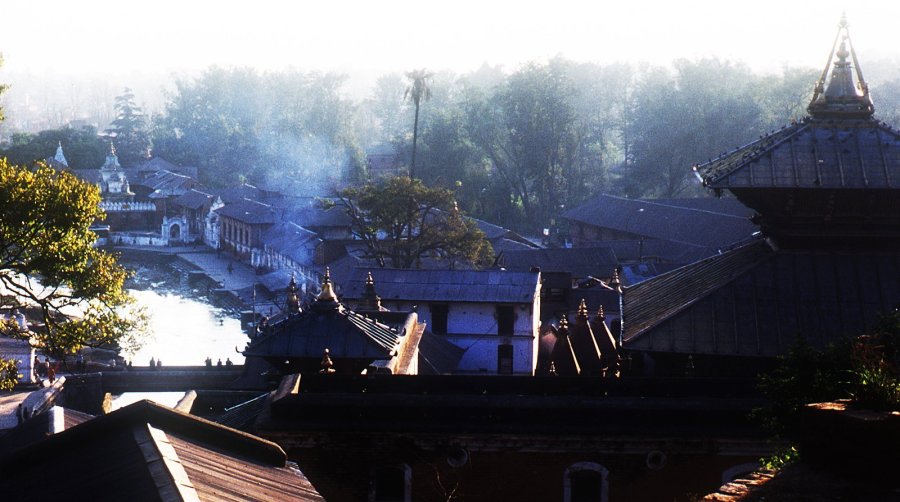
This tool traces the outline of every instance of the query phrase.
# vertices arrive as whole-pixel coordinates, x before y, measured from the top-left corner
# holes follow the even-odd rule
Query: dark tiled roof
[[[211,201],[214,196],[197,190],[191,189],[173,201],[173,205],[184,207],[189,209],[198,210]]]
[[[306,253],[300,250],[304,245],[308,245],[310,240],[317,239],[317,234],[306,229],[294,223],[288,222],[282,222],[274,225],[263,233],[261,237],[262,242],[271,249],[298,262],[303,262],[307,260]]]
[[[147,401],[141,401],[104,416],[95,418],[0,458],[4,476],[0,478],[0,488],[9,500],[25,500],[74,498],[84,500],[143,500],[149,498],[167,501],[185,490],[194,491],[200,500],[322,500],[310,483],[286,462],[286,456],[277,444]],[[48,473],[52,473],[52,482],[48,482]]]
[[[561,217],[598,227],[611,229],[652,238],[707,247],[723,247],[750,238],[758,229],[749,219],[731,214],[697,209],[645,200],[630,199],[603,194],[580,206],[565,212]]]
[[[603,277],[610,276],[617,265],[617,258],[610,247],[594,247],[592,248],[579,248],[537,249],[522,251],[507,251],[500,257],[499,264],[509,270],[528,270],[532,267],[538,267],[543,271],[562,271],[571,272],[575,278],[581,278],[589,276]]]
[[[490,270],[473,271],[445,270],[424,270],[372,269],[372,273],[376,290],[384,301],[439,301],[491,303],[531,303],[538,288],[539,273]],[[352,277],[344,283],[344,297],[352,299],[360,298],[364,290],[367,270],[356,269]]]
[[[102,176],[99,169],[74,169],[68,171],[81,180],[94,184],[100,184],[102,181]]]
[[[727,253],[706,259],[624,289],[625,339],[629,341],[639,336],[649,329],[686,308],[704,296],[728,283],[772,252],[765,242],[759,241]]]
[[[216,210],[219,215],[249,224],[272,224],[276,222],[275,211],[271,206],[251,200],[245,199],[240,201],[225,205],[225,206]]]
[[[491,244],[495,255],[505,251],[519,251],[536,249],[539,247],[530,243],[526,243],[519,240],[513,240],[505,238],[502,238],[491,241]]]
[[[602,375],[603,365],[601,358],[600,349],[587,317],[580,318],[577,314],[571,325],[571,329],[569,337],[582,374],[598,376]]]
[[[652,199],[655,203],[709,212],[732,215],[743,218],[753,217],[754,211],[742,203],[735,197],[722,196],[720,197],[673,198],[669,199]]]
[[[239,185],[241,186],[215,191],[216,195],[219,195],[226,204],[229,204],[241,201],[245,199],[258,200],[262,200],[265,196],[266,192],[252,185],[246,184]]]
[[[292,274],[292,270],[280,269],[257,277],[257,281],[271,293],[283,291],[288,287]]]
[[[697,167],[706,185],[715,188],[773,187],[794,188],[900,188],[900,133],[874,120],[815,120],[808,119],[764,136],[756,141]]]
[[[295,316],[286,318],[279,322],[270,324],[270,330],[264,335],[252,341],[244,352],[246,356],[297,358],[321,358],[324,350],[329,349],[332,358],[354,358],[389,359],[401,334],[396,330],[341,306],[329,311],[321,311],[311,308]]]
[[[719,247],[714,248],[703,246],[657,239],[645,239],[641,240],[633,240],[599,241],[592,244],[599,246],[609,246],[613,251],[619,261],[623,263],[632,262],[659,261],[667,263],[673,263],[682,265],[695,262],[719,252]]]
[[[772,356],[784,353],[800,334],[812,345],[820,347],[844,337],[861,334],[875,322],[879,313],[888,311],[900,305],[900,253],[887,251],[879,252],[772,251],[765,243],[759,242],[676,270],[625,289],[625,346],[632,349],[674,352],[758,356]]]
[[[199,185],[197,181],[191,177],[169,171],[158,171],[141,180],[132,182],[133,185],[138,185],[146,187],[158,195],[166,197],[176,195],[180,195]]]
[[[289,211],[285,218],[306,228],[327,227],[349,227],[351,222],[350,218],[340,206],[336,206],[328,209],[314,206],[312,207],[302,207]]]
[[[216,445],[206,445],[181,438],[177,434],[167,436],[178,456],[180,462],[201,500],[252,500],[269,501],[288,500],[319,501],[324,500],[302,473],[294,464],[287,463],[282,467],[272,467],[255,463],[239,457],[221,453]]]
[[[441,336],[426,331],[419,342],[419,374],[424,374],[431,375],[452,373],[457,368],[465,350],[450,342]]]

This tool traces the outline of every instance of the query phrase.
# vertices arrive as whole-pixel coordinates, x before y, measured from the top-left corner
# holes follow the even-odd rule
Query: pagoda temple
[[[824,71],[815,86],[807,117],[693,169],[706,187],[718,193],[728,190],[756,213],[753,219],[761,228],[760,240],[629,287],[624,290],[624,347],[641,353],[664,373],[677,373],[690,360],[702,374],[705,356],[771,357],[784,353],[801,337],[814,346],[824,346],[843,337],[863,334],[881,315],[900,306],[900,133],[875,118],[875,109],[850,39],[846,19],[842,19]],[[741,364],[711,357],[707,368],[712,375],[723,369],[740,372]],[[665,369],[655,364],[666,360]],[[750,361],[746,369],[757,367]]]

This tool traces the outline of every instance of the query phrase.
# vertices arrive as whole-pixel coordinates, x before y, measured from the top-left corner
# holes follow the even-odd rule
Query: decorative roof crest
[[[814,89],[813,97],[807,109],[813,118],[842,118],[851,119],[870,118],[874,112],[874,107],[854,49],[849,34],[846,15],[842,15],[827,63]],[[828,80],[829,69],[831,69],[831,76]],[[832,61],[837,57],[832,69]]]

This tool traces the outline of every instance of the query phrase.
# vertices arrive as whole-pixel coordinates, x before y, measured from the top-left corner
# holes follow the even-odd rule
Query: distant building
[[[370,272],[383,306],[394,311],[416,311],[431,333],[465,350],[455,373],[481,373],[533,375],[537,361],[538,335],[540,324],[541,300],[540,292],[541,272],[430,270],[375,269]],[[343,290],[344,299],[349,302],[360,301],[365,297],[368,270],[356,269]]]
[[[403,313],[403,321],[394,326],[382,323],[350,309],[338,300],[327,270],[321,286],[321,291],[306,309],[301,309],[298,289],[292,280],[285,314],[267,319],[259,334],[250,342],[244,352],[245,358],[265,360],[277,374],[286,375],[294,373],[309,374],[389,374],[416,375],[418,365],[418,346],[425,326],[419,323],[414,312]]]
[[[223,206],[221,198],[195,189],[191,189],[173,200],[170,205],[172,216],[165,216],[162,225],[164,234],[169,237],[170,242],[205,242],[207,238],[207,230],[210,213]]]
[[[637,261],[685,264],[696,259],[714,255],[735,245],[750,240],[759,229],[749,220],[754,212],[733,199],[670,199],[660,200],[630,199],[606,194],[602,194],[577,207],[564,212],[561,218],[569,222],[569,237],[575,247],[603,246],[610,242],[629,242],[635,244]]]
[[[241,259],[249,261],[253,250],[262,248],[262,237],[265,231],[272,227],[278,220],[277,210],[273,206],[247,199],[225,205],[215,211],[219,218],[220,235],[219,240],[222,249],[233,253]]]

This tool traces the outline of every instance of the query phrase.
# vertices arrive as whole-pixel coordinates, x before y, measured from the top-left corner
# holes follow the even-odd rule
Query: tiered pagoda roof
[[[694,168],[704,185],[719,192],[727,188],[742,202],[758,212],[756,219],[765,235],[773,238],[780,246],[801,247],[844,246],[849,239],[861,239],[866,242],[900,242],[900,208],[895,190],[900,188],[900,132],[874,118],[874,107],[849,36],[846,20],[842,19],[825,70],[816,84],[813,97],[808,106],[809,116],[777,131],[765,134],[751,143]]]
[[[849,37],[846,20],[842,20],[825,69],[808,107],[809,116],[725,155],[693,168],[706,186],[717,191],[728,190],[758,214],[754,217],[766,238],[639,283],[624,290],[624,348],[653,352],[747,356],[773,356],[787,352],[799,335],[820,348],[844,337],[860,335],[874,325],[880,315],[900,306],[900,133],[875,119],[872,102]]]

